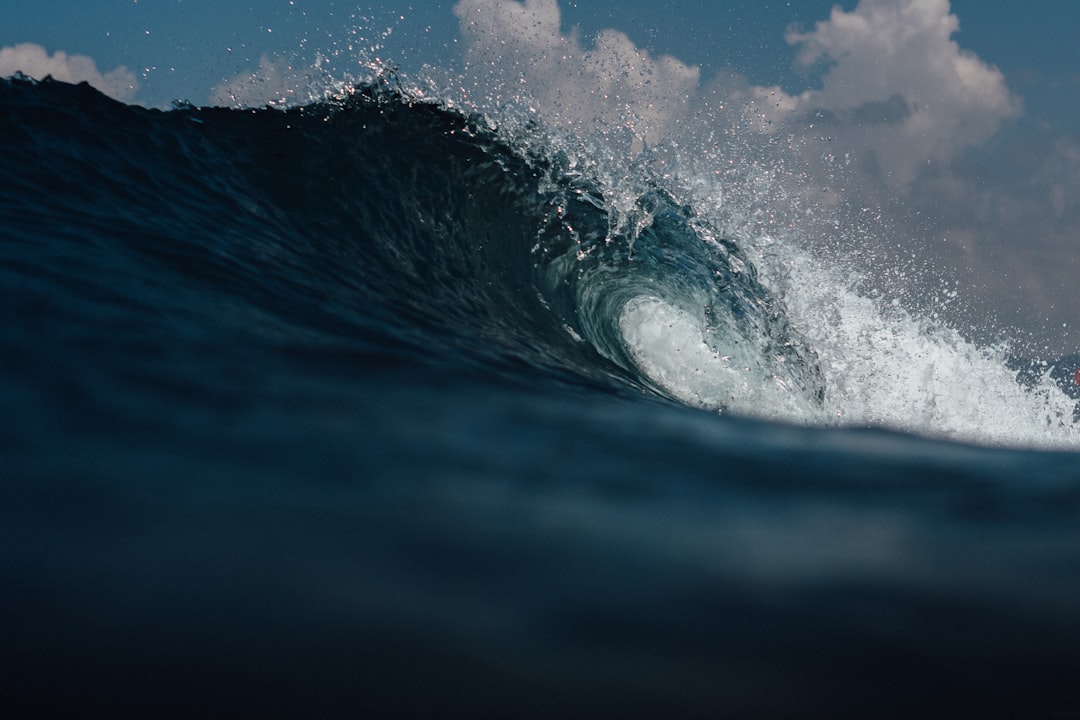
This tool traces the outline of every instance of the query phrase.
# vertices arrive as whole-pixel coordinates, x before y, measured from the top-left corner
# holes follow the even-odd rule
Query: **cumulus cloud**
[[[51,75],[56,80],[74,83],[86,82],[105,94],[124,102],[130,102],[140,87],[134,74],[123,65],[106,73],[99,72],[94,60],[88,56],[76,54],[69,55],[62,50],[50,55],[44,47],[33,43],[24,43],[0,48],[0,77],[7,77],[19,72],[39,80]]]
[[[1020,147],[1004,145],[1000,156],[985,158],[971,167],[959,167],[940,179],[928,179],[918,184],[917,206],[936,208],[941,236],[963,251],[965,261],[997,293],[1010,289],[1014,299],[1008,313],[1033,313],[1026,321],[1036,327],[1046,322],[1071,353],[1080,345],[1080,323],[1075,322],[1080,310],[1074,288],[1080,264],[1080,139],[1073,137],[1048,137],[1044,146],[1022,137]],[[1006,167],[1009,175],[988,181],[986,167]]]
[[[831,62],[820,88],[801,93],[791,107],[807,118],[816,116],[836,133],[846,147],[876,165],[886,182],[895,186],[908,186],[927,164],[950,162],[962,149],[983,143],[996,133],[1004,121],[1020,115],[1021,103],[1009,90],[1001,72],[958,46],[952,38],[959,28],[958,18],[950,12],[949,0],[863,0],[849,13],[835,6],[828,21],[819,22],[811,32],[788,31],[787,41],[798,48],[798,62],[805,66]]]
[[[928,165],[951,162],[964,149],[984,142],[1021,111],[1021,103],[1009,90],[1001,73],[952,40],[960,25],[947,0],[863,0],[850,12],[834,7],[830,17],[807,32],[788,30],[787,41],[797,48],[799,65],[826,67],[820,87],[789,95],[778,87],[758,87],[725,79],[703,94],[700,70],[669,56],[653,57],[615,29],[599,32],[591,46],[582,43],[576,30],[564,35],[557,0],[462,0],[454,7],[467,43],[466,66],[501,93],[528,92],[536,101],[536,111],[547,121],[581,130],[622,124],[647,143],[680,136],[693,127],[731,117],[731,108],[738,108],[752,130],[805,136],[802,146],[813,154],[822,151],[813,140],[826,135],[833,150],[839,150],[891,188],[907,188]],[[728,96],[716,90],[723,84]]]
[[[256,70],[243,72],[224,80],[212,89],[209,100],[212,105],[231,107],[248,107],[271,106],[288,104],[289,100],[306,91],[304,73],[294,68],[287,58],[272,58],[263,54]]]
[[[636,143],[651,142],[666,136],[691,105],[699,85],[701,71],[670,56],[655,57],[635,46],[625,33],[614,30],[600,31],[591,46],[583,45],[577,33],[563,34],[557,0],[526,0],[522,3],[491,0],[462,0],[454,8],[467,44],[466,63],[471,72],[481,76],[490,94],[527,92],[536,102],[536,111],[549,122],[579,129],[622,126],[632,133]]]
[[[267,106],[276,107],[307,103],[324,95],[327,87],[331,84],[329,77],[317,64],[313,66],[297,66],[289,58],[262,55],[257,70],[242,72],[221,82],[212,89],[209,100],[212,105],[227,107],[258,107]]]

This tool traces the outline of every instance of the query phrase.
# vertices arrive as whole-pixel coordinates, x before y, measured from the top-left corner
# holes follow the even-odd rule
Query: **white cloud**
[[[700,70],[669,56],[654,57],[635,46],[624,33],[607,29],[598,34],[591,47],[583,46],[576,32],[564,36],[557,0],[526,0],[522,3],[491,0],[462,0],[453,8],[461,22],[461,31],[467,41],[466,63],[471,73],[480,77],[490,101],[497,103],[524,92],[536,102],[535,110],[548,122],[577,130],[622,127],[629,131],[637,142],[653,142],[669,133],[690,108],[699,86]]]
[[[0,48],[0,77],[8,77],[17,72],[39,79],[51,76],[57,80],[72,83],[86,82],[105,94],[124,102],[131,101],[140,86],[134,74],[123,65],[104,74],[99,71],[94,60],[88,56],[76,54],[69,55],[61,50],[51,55],[41,46],[30,42]]]
[[[257,70],[244,72],[223,81],[212,89],[209,100],[212,105],[227,107],[243,107],[282,106],[306,103],[318,97],[326,79],[317,67],[296,67],[287,57],[273,58],[263,54]]]
[[[962,149],[983,143],[997,132],[1003,122],[1020,114],[1020,101],[1009,92],[1001,72],[959,47],[952,37],[959,27],[947,0],[863,0],[850,13],[834,7],[830,18],[807,32],[788,31],[787,40],[799,49],[798,60],[802,65],[827,64],[821,87],[790,95],[778,87],[756,87],[724,79],[728,97],[716,92],[721,83],[713,81],[710,93],[701,93],[700,70],[669,56],[653,57],[615,29],[599,32],[592,46],[583,45],[576,30],[564,35],[557,0],[462,0],[454,7],[467,43],[466,65],[487,101],[498,104],[525,93],[535,101],[535,111],[548,122],[587,132],[621,126],[648,143],[682,136],[711,124],[736,121],[732,109],[742,114],[737,120],[743,127],[774,135],[781,130],[800,140],[808,158],[826,152],[814,139],[827,134],[830,152],[839,151],[891,188],[907,188],[927,165],[949,163]]]
[[[835,6],[828,21],[817,23],[813,31],[802,33],[789,30],[787,41],[799,49],[798,61],[806,67],[819,62],[832,63],[824,76],[822,88],[800,94],[795,107],[805,118],[818,114],[847,148],[874,162],[888,185],[908,186],[928,163],[948,163],[964,148],[983,143],[996,133],[1003,121],[1020,115],[1021,103],[1008,89],[1001,72],[960,47],[952,38],[959,28],[958,18],[950,12],[949,0],[863,0],[849,13]]]

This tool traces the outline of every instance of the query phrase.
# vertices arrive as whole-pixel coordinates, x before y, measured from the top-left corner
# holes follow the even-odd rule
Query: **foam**
[[[883,427],[926,436],[988,445],[1039,448],[1080,448],[1080,427],[1072,422],[1075,401],[1045,376],[1032,388],[1023,387],[1007,361],[1006,347],[980,347],[943,323],[912,315],[896,305],[858,295],[841,273],[793,247],[783,253],[787,285],[784,289],[791,324],[807,338],[817,355],[826,383],[824,408],[815,408],[784,380],[761,369],[767,366],[746,343],[717,347],[704,331],[704,319],[655,297],[638,297],[625,305],[619,322],[628,350],[640,369],[666,393],[689,405],[747,416],[823,426]]]
[[[878,425],[916,433],[985,444],[1033,447],[1080,447],[1080,428],[1071,421],[1075,403],[1046,376],[1031,390],[1019,385],[1016,371],[1008,366],[1005,346],[983,347],[966,340],[961,333],[939,321],[913,315],[889,301],[880,301],[859,295],[833,270],[795,250],[787,255],[793,285],[786,296],[793,323],[807,336],[818,354],[827,384],[825,410],[836,422],[847,425]]]
[[[620,316],[620,328],[631,355],[641,370],[665,392],[690,405],[762,418],[802,422],[820,419],[798,388],[764,369],[770,366],[758,347],[731,337],[706,341],[705,319],[653,296],[639,296],[626,303]]]

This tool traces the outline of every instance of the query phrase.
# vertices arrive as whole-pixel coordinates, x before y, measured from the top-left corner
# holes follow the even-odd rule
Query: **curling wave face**
[[[782,304],[764,288],[746,256],[657,186],[616,215],[598,183],[576,169],[566,154],[525,149],[506,140],[482,118],[414,99],[384,80],[302,108],[244,110],[178,108],[165,113],[117,104],[85,87],[16,79],[3,84],[5,106],[46,105],[70,122],[76,143],[58,128],[7,127],[9,134],[29,134],[25,147],[49,143],[53,166],[28,176],[21,231],[42,236],[54,217],[44,186],[63,170],[66,182],[88,188],[81,207],[69,204],[65,212],[109,226],[123,242],[109,250],[197,282],[222,304],[242,308],[246,331],[270,335],[346,336],[404,352],[414,360],[472,364],[518,380],[555,379],[564,384],[601,383],[613,392],[642,390],[708,407],[779,416],[784,406],[811,408],[822,405],[824,386],[815,355],[789,326]],[[709,393],[694,393],[663,359],[683,351],[701,356],[701,372],[713,374]],[[4,167],[23,167],[30,161],[13,157]],[[63,107],[82,107],[83,113],[64,116]]]

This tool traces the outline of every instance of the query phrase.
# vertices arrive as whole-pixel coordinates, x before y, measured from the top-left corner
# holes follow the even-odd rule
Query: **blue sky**
[[[141,88],[135,99],[150,105],[161,105],[179,97],[204,103],[213,85],[250,67],[256,67],[261,54],[310,54],[315,51],[334,52],[356,37],[374,41],[386,28],[395,27],[387,49],[407,66],[418,61],[445,64],[457,59],[458,22],[449,1],[356,3],[326,0],[262,0],[106,0],[90,3],[73,0],[4,3],[0,11],[0,47],[29,42],[44,46],[50,53],[59,50],[91,56],[103,72],[122,65],[136,72]],[[833,3],[820,0],[769,3],[674,0],[667,2],[561,2],[564,27],[579,25],[587,36],[610,26],[627,33],[636,44],[659,54],[673,54],[708,71],[733,65],[758,80],[776,82],[790,70],[792,53],[782,37],[789,23],[826,18]]]
[[[136,72],[141,88],[135,99],[150,105],[162,105],[177,97],[204,103],[215,83],[256,65],[261,54],[332,52],[360,34],[372,40],[388,27],[396,27],[387,48],[407,65],[417,61],[445,64],[456,60],[457,21],[450,1],[378,2],[357,3],[337,0],[107,0],[91,3],[74,0],[38,0],[3,3],[0,9],[0,47],[35,42],[50,51],[91,56],[103,72],[123,65]],[[623,31],[639,46],[658,54],[671,54],[710,73],[725,67],[734,67],[756,83],[795,86],[801,79],[792,69],[794,52],[783,37],[792,22],[809,26],[828,17],[834,5],[850,11],[857,1],[803,0],[784,2],[673,0],[662,2],[594,0],[560,3],[565,28],[578,25],[587,37],[606,27]],[[1080,105],[1080,67],[1075,63],[1074,30],[1080,20],[1080,6],[1069,0],[1042,0],[1032,4],[1004,0],[952,0],[951,9],[960,18],[959,44],[1001,69],[1028,104],[1046,116],[1060,119],[1064,109],[1073,114]]]
[[[849,190],[867,204],[892,206],[889,234],[962,269],[961,276],[1007,325],[1034,326],[1059,339],[1059,352],[1080,351],[1080,294],[1073,289],[1080,266],[1080,74],[1073,40],[1080,4],[1067,0],[1020,3],[1003,0],[798,0],[785,1],[621,0],[433,1],[359,3],[337,0],[40,0],[0,3],[0,74],[19,67],[29,74],[86,79],[122,100],[163,107],[173,100],[260,103],[272,99],[273,90],[302,84],[316,58],[334,75],[353,69],[364,50],[413,74],[425,63],[473,75],[478,83],[528,82],[533,92],[549,103],[548,121],[578,124],[607,114],[595,96],[609,94],[637,112],[640,135],[650,142],[673,138],[707,108],[710,122],[747,122],[719,109],[755,103],[762,135],[796,135],[809,172],[827,172],[821,158],[848,163]],[[631,58],[661,81],[649,88],[602,75],[598,58]]]

